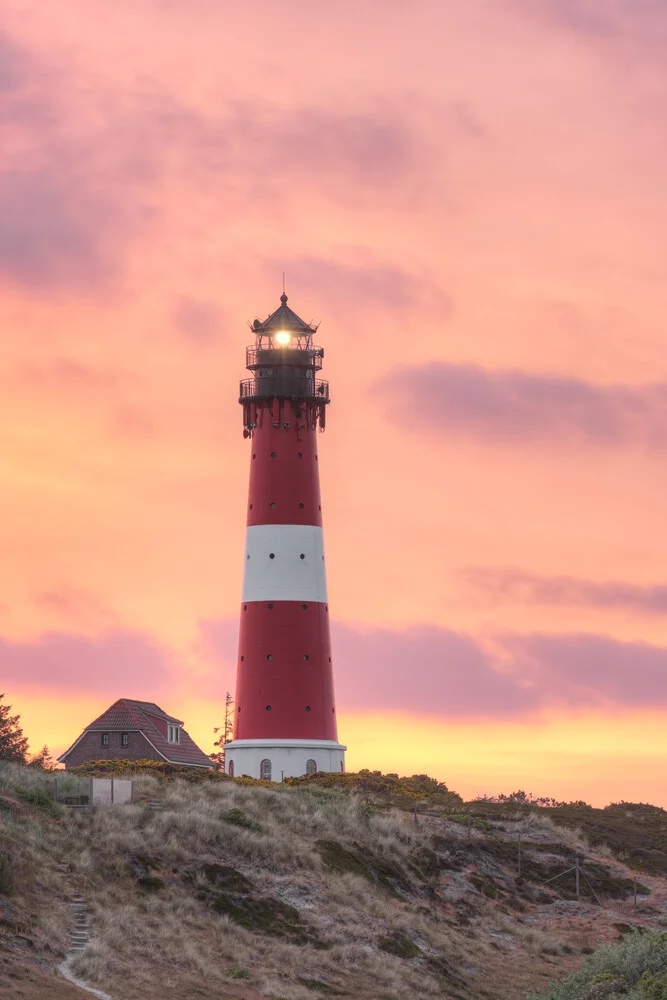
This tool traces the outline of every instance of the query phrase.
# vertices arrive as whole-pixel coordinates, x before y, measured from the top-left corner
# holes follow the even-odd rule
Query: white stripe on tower
[[[250,525],[246,532],[245,566],[243,584],[243,602],[285,601],[327,602],[327,593],[322,528],[318,526],[281,524]]]

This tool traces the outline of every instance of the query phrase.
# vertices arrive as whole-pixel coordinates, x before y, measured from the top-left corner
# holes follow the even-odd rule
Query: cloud
[[[667,699],[667,648],[640,643],[622,642],[601,634],[504,634],[482,638],[424,624],[407,629],[359,628],[334,622],[332,630],[336,692],[339,710],[396,711],[445,719],[527,718],[552,710],[582,711],[603,708],[653,708]],[[192,678],[189,668],[150,634],[110,627],[94,636],[62,631],[46,632],[32,640],[0,640],[0,677],[13,687],[48,690],[62,694],[102,694],[109,697],[131,696],[154,700],[185,691]],[[198,683],[205,686],[208,698],[222,702],[227,689],[233,688],[238,635],[238,618],[201,621],[199,637],[192,651],[198,662]],[[53,606],[53,594],[41,598]],[[56,597],[57,610],[64,610]]]
[[[3,96],[0,113],[0,144],[4,154],[0,171],[0,279],[48,293],[69,288],[85,293],[108,283],[118,264],[116,253],[119,237],[130,230],[127,208],[127,190],[124,198],[110,152],[113,135],[110,121],[86,130],[77,125],[80,99],[68,76],[5,35],[0,37],[0,92]]]
[[[16,44],[7,33],[0,31],[0,94],[7,95],[21,88],[28,78],[31,67],[31,60],[29,54]]]
[[[52,389],[70,395],[74,392],[91,390],[97,393],[101,390],[111,389],[127,384],[128,375],[123,380],[118,372],[91,367],[70,358],[58,357],[47,363],[42,364],[32,363],[22,365],[18,370],[17,374],[20,381],[45,389]]]
[[[667,10],[662,0],[541,0],[540,4],[529,0],[510,0],[511,5],[523,15],[544,24],[550,31],[555,27],[578,35],[586,41],[598,46],[604,54],[644,62],[657,59],[662,69],[667,55]]]
[[[439,431],[486,439],[522,443],[539,441],[612,447],[638,444],[650,449],[663,449],[667,444],[667,383],[652,383],[640,385],[598,385],[567,376],[540,375],[514,370],[488,370],[472,365],[434,363],[396,370],[376,384],[376,393],[387,400],[391,414],[414,429]]]
[[[91,637],[71,632],[47,632],[35,639],[22,642],[0,639],[0,675],[4,681],[18,687],[80,694],[107,693],[111,697],[154,697],[168,689],[176,671],[176,665],[171,653],[150,636],[129,630],[110,630],[98,636]]]
[[[220,334],[223,316],[221,310],[215,303],[183,296],[174,306],[172,316],[173,322],[177,329],[181,333],[192,343],[203,346],[210,344],[216,340]]]
[[[515,0],[516,5],[523,11],[534,16],[587,35],[604,38],[616,35],[621,26],[622,7],[628,0],[623,0],[620,4],[613,0],[604,0],[604,4],[596,0],[543,0],[537,6],[529,0]]]
[[[451,718],[471,718],[491,715],[508,716],[520,715],[539,707],[539,700],[535,692],[524,686],[516,676],[501,672],[481,644],[472,637],[442,628],[419,626],[401,632],[388,629],[358,630],[339,624],[332,629],[337,699],[341,705],[350,708],[372,710],[384,708]]]
[[[303,105],[293,108],[279,108],[267,101],[257,101],[232,104],[220,120],[200,121],[200,137],[218,142],[222,130],[228,151],[236,161],[238,170],[245,164],[244,173],[251,179],[253,190],[285,189],[285,181],[293,193],[295,182],[304,184],[319,195],[339,203],[356,203],[362,198],[375,197],[378,189],[385,191],[422,173],[421,158],[425,142],[417,135],[406,111],[393,105],[383,105],[352,110]]]
[[[336,248],[335,258],[306,255],[285,259],[288,291],[292,280],[299,288],[316,290],[318,299],[326,307],[328,315],[334,316],[343,311],[391,310],[395,312],[405,312],[415,307],[437,310],[440,319],[446,318],[452,313],[453,299],[429,274],[412,272],[408,269],[384,261],[358,247],[346,246]],[[275,273],[275,264],[272,260],[265,265],[268,272]]]
[[[91,628],[107,627],[112,623],[114,616],[105,606],[100,597],[87,590],[65,584],[35,593],[33,600],[35,606],[44,612],[60,620],[61,624],[73,627]]]
[[[667,584],[639,585],[618,581],[593,581],[563,576],[546,577],[512,568],[484,567],[473,567],[463,571],[462,577],[474,589],[495,601],[513,602],[534,605],[569,606],[593,607],[603,609],[624,609],[650,615],[661,615],[667,613]]]
[[[338,699],[345,706],[392,709],[451,718],[517,717],[565,707],[577,710],[614,706],[654,707],[667,699],[667,649],[642,643],[621,642],[605,635],[573,634],[498,635],[491,641],[424,625],[401,632],[381,629],[364,632],[338,625],[333,631]]]
[[[543,703],[558,706],[568,706],[575,710],[605,707],[655,708],[667,704],[667,648],[639,642],[622,642],[607,636],[584,634],[569,634],[561,635],[536,634],[525,636],[505,636],[502,640],[503,655],[511,659],[514,669],[532,689],[540,691]]]
[[[433,626],[417,626],[404,630],[354,627],[334,622],[332,626],[335,686],[340,710],[393,711],[451,719],[470,719],[535,717],[546,711],[567,709],[577,711],[614,707],[653,708],[667,696],[667,648],[638,643],[625,643],[603,635],[575,634],[503,634],[484,639]],[[211,658],[211,696],[221,699],[232,681],[238,635],[238,621],[233,618],[201,622],[201,651]]]
[[[52,147],[50,163],[3,170],[0,174],[0,273],[22,285],[38,286],[45,290],[61,287],[75,288],[84,292],[107,281],[112,271],[110,248],[105,239],[115,227],[115,203],[108,193],[96,187],[93,179],[85,176],[83,150],[73,145],[69,149]]]
[[[404,206],[422,198],[431,175],[428,130],[416,126],[414,110],[395,102],[353,108],[313,106],[305,102],[295,107],[283,107],[263,98],[221,101],[214,114],[186,105],[168,93],[151,91],[142,94],[128,123],[128,142],[140,141],[144,157],[159,157],[163,165],[170,161],[181,173],[185,170],[193,181],[203,180],[219,203],[220,214],[245,218],[260,210],[265,223],[277,222],[283,227],[294,202],[302,203],[305,194],[345,207],[383,205],[387,192],[399,193]],[[475,118],[460,109],[447,120],[450,128],[464,142],[476,125]]]
[[[397,102],[350,108],[303,105],[287,108],[264,99],[220,100],[212,112],[183,102],[165,89],[141,80],[132,91],[54,62],[5,35],[0,35],[0,146],[4,151],[0,176],[0,278],[50,295],[65,291],[93,295],[113,289],[124,268],[126,246],[161,220],[169,180],[190,185],[193,201],[205,197],[209,217],[212,200],[220,217],[245,219],[260,212],[265,225],[284,224],[294,202],[309,194],[315,199],[353,208],[383,203],[388,193],[399,194],[403,204],[423,198],[430,172],[428,128],[416,126],[414,112]],[[193,338],[210,336],[214,321],[205,303],[185,302],[176,311],[176,325]],[[463,141],[479,132],[475,118],[459,105],[449,111],[444,124]]]

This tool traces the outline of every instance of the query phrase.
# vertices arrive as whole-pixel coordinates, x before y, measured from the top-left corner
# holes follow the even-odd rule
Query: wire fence
[[[598,870],[603,877],[608,876],[608,869],[586,858],[584,867],[581,857],[577,855],[573,864],[561,871],[548,878],[538,878],[533,870],[530,875],[530,881],[545,886],[557,882],[566,876],[574,874],[574,892],[577,903],[582,901],[582,881],[600,907],[604,906],[601,897],[595,889],[586,873],[592,869]],[[517,879],[523,880],[525,867],[524,862],[525,843],[520,832],[515,839],[501,838],[507,843],[516,843],[516,863]],[[421,816],[442,820],[448,818],[439,813],[429,812],[423,812],[414,807],[414,821],[417,825]],[[632,875],[632,894],[634,910],[637,911],[638,899],[638,882],[637,877]],[[465,825],[467,829],[467,839],[471,840],[474,826],[473,814],[469,813]],[[488,836],[493,837],[493,828],[482,831]],[[540,845],[531,842],[531,850]]]

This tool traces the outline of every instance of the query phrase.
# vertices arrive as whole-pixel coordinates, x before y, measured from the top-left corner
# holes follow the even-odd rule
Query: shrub
[[[54,799],[46,792],[37,788],[26,788],[18,787],[15,789],[18,796],[28,803],[38,808],[49,810],[53,810],[54,806]]]
[[[663,932],[635,933],[626,937],[621,944],[603,946],[588,957],[581,969],[560,982],[552,984],[546,993],[528,993],[529,1000],[591,1000],[595,998],[625,996],[631,997],[635,1000],[667,1000],[667,994],[664,989],[667,978],[667,934]]]
[[[250,973],[247,969],[240,967],[232,967],[228,969],[228,975],[233,979],[243,979],[250,978]]]
[[[291,786],[303,785],[374,794],[402,801],[411,808],[421,800],[427,800],[433,803],[445,805],[451,808],[462,804],[462,798],[456,793],[449,790],[446,784],[424,774],[407,777],[400,777],[395,774],[384,774],[380,771],[372,771],[364,769],[358,772],[318,772],[300,777],[285,778],[284,783]]]
[[[148,774],[167,780],[178,778],[194,783],[210,781],[227,781],[232,780],[222,772],[217,771],[212,768],[197,767],[175,764],[165,761],[156,761],[147,759],[134,761],[124,760],[105,760],[91,761],[70,769],[71,774],[86,777],[129,777],[139,774]]]
[[[624,812],[641,813],[653,814],[657,813],[665,815],[666,811],[664,808],[647,803],[635,803],[622,801],[616,803],[612,803],[604,807],[605,811],[620,810]]]
[[[638,986],[641,991],[642,997],[646,1000],[667,1000],[667,972],[660,975],[656,975],[645,972],[638,982]]]
[[[238,827],[259,831],[263,828],[259,824],[247,817],[245,813],[238,807],[234,807],[221,814],[220,818],[225,822]]]

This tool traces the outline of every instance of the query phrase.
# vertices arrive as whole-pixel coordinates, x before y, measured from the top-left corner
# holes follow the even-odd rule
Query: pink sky
[[[146,0],[114,5],[98,0],[5,0],[0,28],[0,373],[0,682],[33,744],[60,751],[115,697],[149,698],[180,717],[207,753],[234,680],[248,463],[237,396],[250,320],[276,308],[284,269],[291,307],[320,326],[333,400],[320,450],[340,729],[351,768],[428,772],[466,795],[522,788],[563,798],[650,800],[667,806],[665,712],[667,697],[667,373],[663,364],[667,292],[667,10],[661,0],[410,0],[247,0],[243,2]]]

